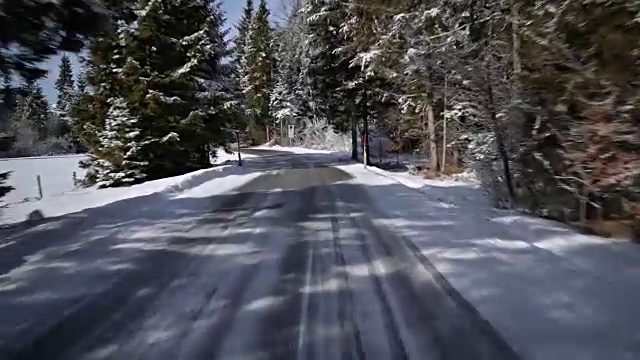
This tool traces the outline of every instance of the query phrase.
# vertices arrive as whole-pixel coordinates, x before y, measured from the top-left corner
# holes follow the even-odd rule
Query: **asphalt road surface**
[[[129,209],[126,203],[116,215],[95,214],[61,217],[34,229],[16,229],[4,234],[13,241],[0,246],[0,269],[4,274],[0,280],[0,359],[168,359],[516,359],[511,349],[416,251],[410,242],[373,221],[379,211],[362,186],[349,182],[351,176],[333,166],[327,158],[261,151],[261,157],[247,160],[247,167],[267,172],[229,194],[208,197],[172,199],[162,210],[152,206]],[[50,259],[47,266],[28,266],[34,260]]]

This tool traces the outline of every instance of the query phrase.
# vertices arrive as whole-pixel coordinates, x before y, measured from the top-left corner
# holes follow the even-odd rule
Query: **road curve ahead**
[[[247,167],[266,172],[228,195],[172,199],[167,207],[175,210],[170,217],[158,215],[151,209],[135,211],[135,226],[119,219],[120,228],[110,237],[92,241],[92,246],[56,247],[53,239],[49,248],[38,248],[36,255],[59,259],[58,263],[82,263],[78,271],[60,271],[52,267],[40,280],[44,285],[10,289],[6,280],[0,283],[0,316],[17,325],[0,331],[0,350],[6,359],[147,359],[151,360],[206,359],[382,359],[516,359],[512,350],[459,296],[409,242],[375,221],[384,216],[363,186],[353,183],[347,173],[332,166],[328,157],[262,152],[259,158],[247,159]],[[90,237],[97,228],[110,229],[115,221],[75,227],[76,236]],[[70,287],[70,283],[92,288],[86,291],[69,291],[63,301],[53,295],[56,289]]]

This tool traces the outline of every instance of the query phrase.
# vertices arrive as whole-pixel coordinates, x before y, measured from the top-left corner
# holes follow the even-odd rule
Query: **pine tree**
[[[0,2],[0,19],[2,38],[0,46],[0,72],[17,72],[27,78],[36,78],[46,75],[46,71],[40,68],[43,60],[61,51],[67,51],[78,52],[83,48],[86,38],[95,35],[109,26],[107,12],[99,2],[82,0],[43,1],[16,0]]]
[[[141,132],[137,125],[137,119],[130,114],[126,101],[122,98],[115,98],[110,100],[110,107],[106,118],[104,128],[98,132],[99,145],[93,149],[91,156],[93,164],[92,174],[95,178],[96,185],[100,188],[135,184],[146,178],[143,168],[148,164],[140,160],[140,151],[148,142],[140,140]]]
[[[234,40],[233,55],[232,63],[236,73],[238,80],[242,85],[241,81],[247,76],[247,59],[245,51],[254,11],[253,0],[247,0],[241,17],[236,27],[237,31],[237,34]]]
[[[116,32],[94,43],[88,74],[89,83],[96,90],[84,96],[78,109],[90,109],[77,111],[80,127],[84,128],[83,138],[94,157],[83,166],[91,168],[88,183],[98,181],[102,159],[115,165],[108,152],[99,150],[104,142],[97,135],[106,128],[109,111],[116,98],[122,97],[130,117],[135,119],[140,139],[136,157],[143,175],[139,181],[156,179],[210,166],[209,151],[212,145],[225,145],[228,137],[226,129],[231,121],[237,117],[231,66],[223,61],[230,55],[223,28],[224,18],[218,1],[151,0],[143,2],[141,8],[135,12],[124,9],[118,19]]]
[[[323,118],[337,130],[342,133],[351,130],[352,158],[356,159],[358,137],[356,130],[357,117],[362,116],[363,108],[361,101],[364,86],[363,77],[358,68],[350,65],[354,62],[355,51],[350,46],[350,39],[346,36],[350,34],[347,27],[350,23],[350,14],[348,4],[340,0],[309,0],[302,11],[305,16],[306,56],[308,60],[302,75],[309,90],[310,97],[314,99],[311,110],[316,118]]]
[[[248,71],[243,80],[246,87],[244,89],[247,95],[247,104],[254,114],[250,127],[250,135],[254,141],[260,141],[265,140],[261,135],[262,131],[267,132],[270,122],[270,113],[269,106],[273,83],[273,73],[274,57],[272,45],[272,29],[268,19],[270,13],[265,0],[261,0],[258,8],[252,21],[245,52]]]
[[[49,105],[44,95],[42,87],[33,80],[25,82],[20,91],[21,95],[18,96],[16,110],[12,113],[10,122],[19,139],[23,139],[26,143],[31,143],[38,140],[43,140],[47,137],[46,126],[49,120]]]
[[[86,73],[80,72],[77,77],[76,87],[71,104],[69,108],[69,131],[72,135],[69,140],[73,149],[76,153],[83,153],[87,151],[87,146],[82,140],[78,132],[79,124],[83,120],[77,118],[78,114],[85,112],[86,114],[86,110],[82,108],[84,103],[84,100],[87,95],[87,86]]]
[[[76,93],[76,99],[81,97],[82,95],[86,93],[88,84],[87,85],[86,74],[82,72],[78,74],[77,79],[76,90],[75,95]]]
[[[54,112],[53,111],[55,123],[50,125],[50,135],[58,137],[70,137],[72,141],[74,136],[69,134],[72,128],[72,121],[70,117],[70,111],[75,99],[75,93],[73,75],[73,71],[70,59],[65,53],[61,58],[59,66],[59,73],[55,85],[57,92],[57,100]]]
[[[305,95],[309,93],[300,82],[303,64],[308,62],[305,51],[304,18],[299,12],[301,5],[293,7],[287,22],[280,31],[279,37],[280,41],[276,53],[277,62],[275,82],[270,104],[272,115],[281,128],[282,133],[289,125],[293,125],[300,129],[303,123],[303,119],[311,115],[311,113],[306,105],[310,103]]]
[[[70,108],[73,101],[75,90],[73,75],[73,71],[70,59],[68,55],[64,54],[61,58],[59,66],[59,72],[58,77],[55,83],[58,98],[56,104],[56,112],[62,120],[68,121]]]
[[[226,112],[231,98],[224,95],[229,86],[231,74],[221,61],[229,54],[222,27],[224,21],[218,1],[172,1],[150,1],[145,12],[137,18],[139,28],[130,47],[131,57],[140,63],[143,77],[151,79],[146,83],[145,107],[140,112],[141,121],[148,122],[153,137],[164,139],[170,134],[176,134],[179,141],[172,142],[171,146],[156,144],[154,157],[165,153],[166,164],[150,164],[150,172],[165,175],[179,174],[209,165],[208,147],[211,142],[224,142],[223,130],[226,126],[228,119]],[[143,53],[145,49],[151,50],[150,41],[159,49],[164,50],[150,55]],[[181,39],[178,43],[172,42],[172,38]],[[172,14],[169,19],[166,14]]]
[[[125,43],[128,26],[133,24],[137,16],[134,12],[138,5],[138,1],[134,0],[121,1],[117,0],[107,0],[104,5],[110,9],[109,17],[112,24],[111,31],[104,32],[92,38],[89,44],[87,58],[85,64],[85,76],[87,83],[93,91],[85,92],[76,100],[76,104],[72,107],[71,116],[73,120],[73,132],[78,135],[81,145],[87,148],[90,158],[80,162],[80,167],[87,170],[83,185],[94,185],[97,180],[97,169],[101,166],[97,162],[102,154],[98,150],[102,142],[98,135],[104,128],[111,105],[109,100],[121,97],[129,102],[122,86],[122,76],[127,60],[124,56]]]
[[[0,133],[4,133],[8,132],[10,125],[9,118],[9,114],[14,110],[15,104],[15,92],[12,83],[12,79],[9,73],[3,75],[3,83],[2,88],[0,92]]]

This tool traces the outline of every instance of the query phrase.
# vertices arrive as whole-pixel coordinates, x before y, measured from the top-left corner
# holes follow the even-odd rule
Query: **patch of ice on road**
[[[264,311],[267,309],[277,306],[285,300],[285,298],[281,296],[267,296],[259,299],[257,299],[244,306],[245,310],[257,310]]]
[[[409,239],[461,295],[469,301],[480,313],[524,359],[557,360],[569,358],[582,359],[640,359],[640,331],[637,305],[640,301],[640,247],[629,243],[614,242],[597,236],[582,235],[561,224],[512,212],[492,209],[483,199],[472,196],[471,187],[458,183],[434,183],[372,168],[366,169],[358,163],[338,167],[354,176],[352,182],[364,185],[373,203],[370,213],[375,224],[387,227]]]

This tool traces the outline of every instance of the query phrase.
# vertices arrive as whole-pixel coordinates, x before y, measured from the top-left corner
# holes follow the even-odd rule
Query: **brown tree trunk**
[[[442,158],[440,171],[443,172],[445,171],[446,163],[447,141],[447,121],[446,117],[447,101],[447,74],[445,73],[444,85],[443,108],[443,117],[442,140]]]
[[[633,214],[634,216],[632,225],[631,230],[631,239],[632,241],[640,243],[640,204],[636,204],[633,208]]]
[[[488,106],[490,118],[493,125],[496,141],[497,151],[502,164],[506,184],[511,204],[516,205],[516,197],[514,189],[508,154],[503,136],[503,132],[496,114],[493,88],[491,82],[491,70],[489,62],[489,59],[486,59],[486,66],[485,70],[486,74],[486,89],[488,101]]]
[[[357,125],[357,121],[355,116],[354,115],[351,119],[351,138],[352,142],[351,155],[351,159],[355,161],[359,160],[358,159],[358,142]]]
[[[427,129],[429,145],[430,163],[431,171],[438,171],[438,161],[437,144],[435,135],[435,119],[433,106],[429,97],[426,105]]]

